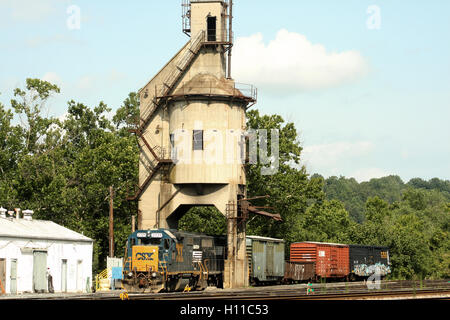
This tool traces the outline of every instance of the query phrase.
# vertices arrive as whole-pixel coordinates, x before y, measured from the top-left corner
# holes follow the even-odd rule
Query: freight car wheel
[[[176,278],[168,278],[170,279],[166,280],[165,287],[165,291],[170,292],[174,292],[178,290],[180,286],[180,279]]]
[[[150,285],[149,290],[148,292],[155,293],[159,293],[163,291],[165,286],[164,282],[160,281],[162,282],[157,281],[159,282],[154,282]]]

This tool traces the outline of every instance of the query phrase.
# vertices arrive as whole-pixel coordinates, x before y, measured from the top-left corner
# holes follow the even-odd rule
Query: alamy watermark
[[[366,25],[369,30],[377,30],[381,29],[381,10],[379,6],[377,5],[370,5],[367,9],[367,14],[369,15],[366,21]]]
[[[366,283],[367,287],[369,290],[376,289],[381,289],[381,275],[382,275],[380,267],[376,266],[375,268],[375,272],[371,275],[368,278]]]
[[[241,165],[247,163],[253,165],[261,164],[261,175],[272,175],[278,172],[279,166],[279,129],[250,129],[245,131],[231,129],[223,130],[211,129],[203,130],[202,122],[196,122],[194,126],[195,130],[178,129],[173,131],[170,135],[170,158],[176,164],[200,164],[211,165],[234,164]]]
[[[79,6],[76,5],[72,5],[67,8],[66,13],[69,15],[66,21],[66,25],[69,30],[77,30],[81,29],[81,10]]]

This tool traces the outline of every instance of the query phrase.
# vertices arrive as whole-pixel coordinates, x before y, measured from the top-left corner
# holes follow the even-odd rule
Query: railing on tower
[[[217,81],[210,81],[206,82],[202,82],[201,85],[195,86],[190,85],[189,82],[182,82],[178,85],[176,90],[169,95],[155,97],[158,99],[169,97],[174,97],[192,95],[217,96],[228,96],[237,97],[246,100],[250,103],[252,102],[256,102],[257,98],[257,89],[254,85],[239,83],[234,83],[228,87],[218,84]],[[155,91],[159,93],[164,85],[155,85]]]
[[[185,34],[189,36],[190,36],[191,28],[191,7],[190,0],[182,0],[182,29]]]

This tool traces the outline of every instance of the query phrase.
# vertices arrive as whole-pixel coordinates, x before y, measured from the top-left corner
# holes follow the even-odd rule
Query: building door
[[[10,293],[13,294],[17,294],[17,259],[13,259],[11,260],[10,275]]]
[[[47,251],[33,251],[33,288],[34,292],[38,293],[42,293],[47,291],[47,278],[46,274],[47,268]]]
[[[67,292],[67,259],[62,259],[61,272],[61,292]]]
[[[6,290],[6,259],[4,258],[0,258],[0,283],[1,281],[0,289],[0,293],[6,293],[2,291],[5,290]]]
[[[77,291],[82,292],[83,279],[82,268],[82,260],[78,260],[77,264],[76,275],[76,287]]]
[[[216,17],[207,17],[207,40],[215,42],[216,40],[216,24],[217,20]]]

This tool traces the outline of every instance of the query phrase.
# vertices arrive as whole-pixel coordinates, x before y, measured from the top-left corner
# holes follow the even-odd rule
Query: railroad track
[[[267,300],[273,300],[271,301],[280,300],[286,301],[293,300],[381,300],[404,299],[441,299],[450,300],[450,290],[443,291],[435,290],[424,290],[417,292],[406,291],[394,292],[382,292],[372,293],[368,292],[364,293],[338,294],[310,295],[281,295],[274,296],[252,295],[241,295],[227,296],[223,295],[219,296],[203,296],[199,297],[187,296],[183,296],[164,298],[156,298],[147,296],[145,297],[129,297],[129,300],[162,300],[166,301],[175,300],[179,301],[183,300],[192,301],[197,300],[201,301],[210,300],[234,300],[247,301],[256,300],[260,301]]]
[[[446,280],[438,280],[436,281],[383,281],[380,285],[380,289],[369,289],[365,283],[339,283],[315,284],[310,287],[314,289],[314,294],[306,294],[306,285],[264,287],[236,290],[225,290],[182,293],[138,294],[128,294],[129,300],[214,300],[218,299],[223,300],[313,300],[358,299],[399,299],[422,298],[436,298],[440,297],[449,299],[450,295],[450,283]]]
[[[188,301],[198,300],[282,300],[286,301],[291,300],[357,300],[380,299],[422,299],[427,298],[450,299],[450,289],[420,289],[415,291],[411,290],[377,291],[359,292],[346,292],[318,294],[309,294],[298,292],[288,292],[284,293],[272,292],[244,293],[241,292],[237,293],[199,294],[190,294],[178,295],[180,294],[150,296],[148,295],[129,295],[128,300],[190,300]]]
[[[117,300],[121,299],[132,300],[152,300],[156,301],[185,300],[302,300],[341,300],[386,299],[409,299],[418,298],[422,299],[429,298],[450,299],[450,284],[448,280],[439,280],[429,281],[382,281],[378,289],[368,289],[367,285],[363,282],[337,283],[328,283],[324,284],[316,283],[309,287],[315,290],[313,294],[306,294],[306,284],[272,286],[268,287],[257,287],[232,290],[228,289],[224,290],[209,290],[197,292],[179,293],[127,293],[122,290],[105,292],[99,292],[91,294],[68,294],[64,295],[50,294],[46,294],[20,297],[20,299],[39,300]]]

